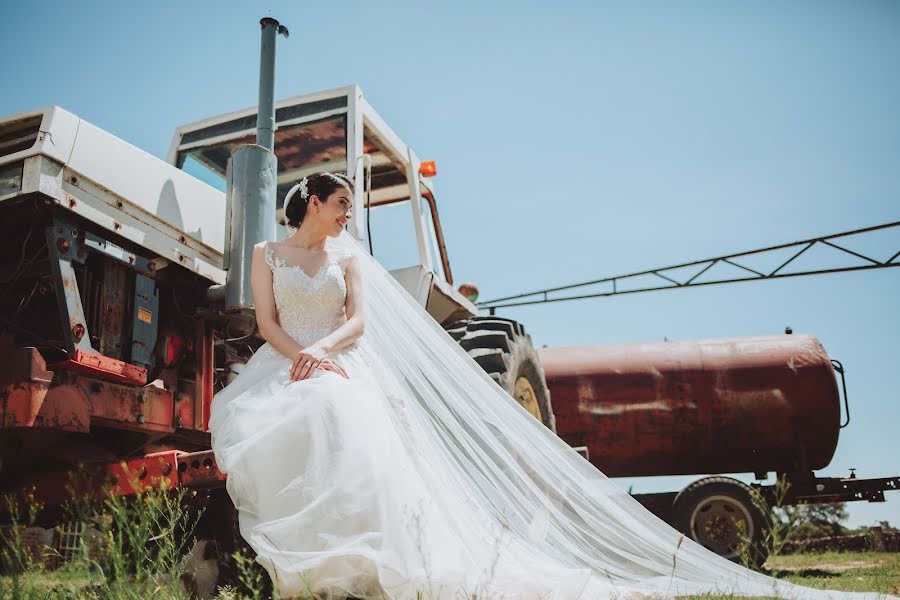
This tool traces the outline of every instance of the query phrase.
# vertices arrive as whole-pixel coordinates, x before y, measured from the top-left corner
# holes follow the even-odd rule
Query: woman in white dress
[[[240,531],[270,575],[280,597],[390,599],[590,600],[635,595],[660,597],[712,593],[818,599],[887,597],[872,593],[831,592],[794,585],[741,568],[687,539],[648,511],[530,415],[477,365],[343,228],[351,216],[352,182],[341,174],[316,173],[294,187],[285,202],[285,216],[296,231],[283,243],[263,242],[253,250],[252,285],[260,334],[267,340],[232,383],[214,397],[209,425],[218,466],[228,474],[227,489],[239,513]]]

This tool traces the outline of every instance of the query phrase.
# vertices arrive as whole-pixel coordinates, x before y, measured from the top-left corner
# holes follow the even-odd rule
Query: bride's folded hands
[[[297,381],[309,378],[318,369],[331,371],[347,379],[350,379],[346,372],[341,366],[331,359],[327,359],[327,351],[321,346],[317,344],[313,344],[301,350],[296,354],[290,372],[290,380]]]
[[[349,377],[344,369],[339,365],[335,362],[330,359],[326,358],[319,364],[318,369],[320,369],[334,372],[347,379],[349,379]]]
[[[290,371],[290,378],[293,382],[308,378],[317,369],[328,354],[327,350],[319,344],[312,344],[296,353]]]

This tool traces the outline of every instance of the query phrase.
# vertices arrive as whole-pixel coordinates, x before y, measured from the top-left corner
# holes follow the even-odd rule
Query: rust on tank
[[[808,457],[810,469],[822,468],[831,460],[837,443],[840,415],[836,380],[831,362],[818,340],[808,335],[787,336],[540,349],[540,354],[555,409],[558,434],[572,446],[587,446],[591,461],[609,476],[665,475],[784,470],[792,467],[801,446]]]

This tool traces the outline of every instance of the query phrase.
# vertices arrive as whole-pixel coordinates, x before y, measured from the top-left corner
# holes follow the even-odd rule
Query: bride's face
[[[334,237],[338,236],[351,217],[352,213],[353,198],[349,189],[342,187],[339,188],[326,198],[324,202],[319,201],[318,205],[321,211],[316,215],[328,233],[329,236]]]

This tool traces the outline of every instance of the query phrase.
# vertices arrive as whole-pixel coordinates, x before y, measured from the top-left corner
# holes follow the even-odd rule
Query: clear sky
[[[4,59],[0,116],[56,104],[158,156],[165,157],[175,126],[256,103],[260,17],[271,15],[290,27],[291,39],[278,41],[277,94],[279,98],[355,83],[395,131],[424,158],[438,161],[437,193],[455,279],[477,282],[483,299],[750,249],[900,220],[900,2],[556,2],[498,1],[416,2],[32,2],[3,2],[0,36]],[[569,345],[780,334],[788,324],[797,332],[814,334],[846,366],[852,416],[832,464],[818,474],[839,477],[855,466],[860,477],[900,475],[900,370],[898,366],[900,269],[768,281],[511,309],[501,313],[524,322],[538,345]],[[900,492],[893,492],[885,504],[851,504],[851,526],[886,520],[900,526]],[[680,489],[694,477],[625,480],[636,492]],[[852,244],[885,260],[900,248],[896,235]],[[834,263],[824,253],[806,258],[806,266]]]

